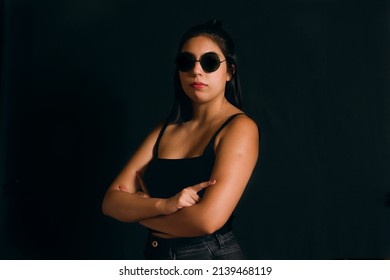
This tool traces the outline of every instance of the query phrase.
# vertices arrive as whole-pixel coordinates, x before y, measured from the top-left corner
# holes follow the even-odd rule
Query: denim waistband
[[[158,237],[152,234],[154,233],[150,232],[149,231],[148,241],[153,246],[151,247],[156,247],[159,245],[161,246],[178,247],[184,246],[194,241],[199,240],[199,237],[190,237],[174,238],[170,239]],[[232,227],[229,225],[225,225],[225,226],[218,230],[214,233],[212,234],[224,234],[229,232],[232,231]]]
[[[174,252],[183,248],[197,244],[202,244],[208,240],[212,239],[221,240],[220,236],[222,236],[232,231],[232,226],[225,226],[212,234],[194,237],[174,238],[170,239],[158,237],[152,234],[152,232],[149,233],[145,249],[145,257],[148,258],[154,255],[158,255],[160,259],[161,258],[174,259]]]

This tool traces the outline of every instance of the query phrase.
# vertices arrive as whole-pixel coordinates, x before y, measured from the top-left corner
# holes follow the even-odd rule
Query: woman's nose
[[[202,68],[200,63],[198,59],[196,62],[195,60],[195,64],[193,69],[193,73],[195,76],[202,75],[203,73],[203,68]]]

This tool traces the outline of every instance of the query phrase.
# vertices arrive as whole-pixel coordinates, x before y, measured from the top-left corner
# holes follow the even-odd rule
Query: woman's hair
[[[204,24],[196,25],[190,28],[182,37],[179,43],[176,56],[180,54],[185,43],[190,39],[199,36],[206,36],[215,42],[220,48],[226,59],[228,70],[232,78],[226,83],[225,96],[228,101],[235,106],[240,109],[242,108],[241,99],[241,91],[239,78],[239,74],[233,41],[227,32],[222,27],[222,23],[217,20],[213,20]],[[192,104],[190,98],[185,93],[181,85],[178,68],[176,66],[174,76],[174,87],[175,97],[173,107],[168,118],[168,122],[178,123],[179,122],[186,122],[192,118]]]

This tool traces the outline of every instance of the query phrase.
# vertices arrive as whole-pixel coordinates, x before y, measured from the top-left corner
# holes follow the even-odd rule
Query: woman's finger
[[[123,185],[120,185],[119,188],[120,191],[128,192],[127,188]]]
[[[188,207],[194,205],[199,201],[199,197],[195,191],[190,187],[187,188],[182,190],[178,195],[177,205],[182,208],[183,207]]]
[[[182,197],[182,199],[178,201],[178,208],[180,209],[182,208],[191,206],[196,204],[196,201],[190,197]]]
[[[196,193],[210,186],[215,184],[216,182],[215,178],[214,180],[212,180],[200,183],[196,185],[189,187],[192,188]]]
[[[149,198],[149,195],[141,191],[139,191],[135,193],[136,195],[141,197],[144,198]]]
[[[212,181],[203,182],[196,185],[185,188],[174,196],[165,200],[165,206],[166,212],[167,214],[171,214],[183,208],[192,206],[196,204],[200,201],[200,198],[197,192],[210,186],[215,184],[217,180],[210,180]]]

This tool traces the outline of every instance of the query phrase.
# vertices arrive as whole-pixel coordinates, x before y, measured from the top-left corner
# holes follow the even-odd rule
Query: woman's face
[[[202,55],[206,53],[213,53],[217,54],[221,62],[218,69],[216,71],[208,73],[202,67],[199,61],[196,62],[193,68],[186,72],[179,71],[179,75],[182,87],[187,96],[195,103],[203,104],[224,97],[226,82],[230,80],[231,78],[227,70],[227,64],[224,60],[226,59],[219,47],[213,40],[205,36],[198,36],[190,39],[185,43],[182,49],[182,53],[185,52],[193,54],[196,60],[200,60]]]

